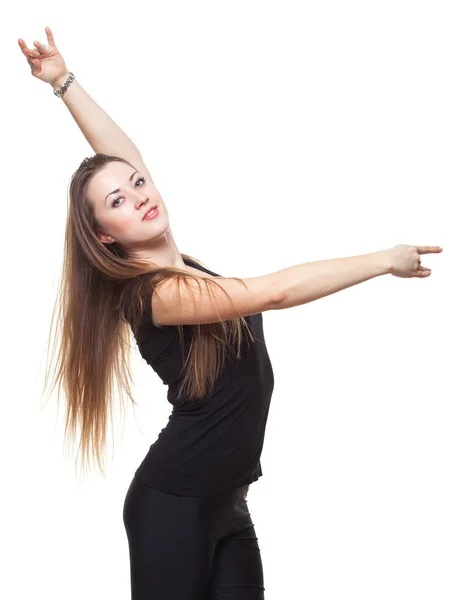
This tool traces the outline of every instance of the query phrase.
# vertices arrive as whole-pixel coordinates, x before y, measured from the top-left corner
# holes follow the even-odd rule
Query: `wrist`
[[[386,250],[382,250],[371,253],[370,255],[377,266],[379,270],[379,275],[390,274],[392,270],[392,266],[390,253]]]
[[[69,77],[70,73],[67,69],[66,71],[62,72],[59,76],[52,81],[50,83],[54,90],[59,90],[63,85],[67,79]]]

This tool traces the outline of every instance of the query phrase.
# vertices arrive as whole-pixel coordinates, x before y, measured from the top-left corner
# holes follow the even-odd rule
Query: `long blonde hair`
[[[120,157],[103,154],[97,154],[83,160],[71,178],[61,277],[50,326],[47,353],[47,365],[43,391],[49,388],[49,395],[58,383],[58,405],[62,387],[66,401],[64,441],[74,441],[80,426],[79,448],[83,467],[94,458],[104,476],[102,456],[105,450],[108,420],[107,412],[112,416],[112,400],[115,383],[124,408],[124,391],[135,406],[129,383],[133,383],[129,365],[132,332],[135,336],[153,292],[167,278],[174,278],[188,286],[188,279],[193,279],[209,288],[214,285],[223,290],[214,280],[196,276],[174,267],[162,267],[128,256],[127,252],[116,243],[102,244],[95,232],[102,229],[96,221],[92,206],[87,199],[87,187],[92,177],[109,162],[120,161],[134,167],[130,162]],[[248,325],[243,316],[231,320],[208,324],[195,324],[189,353],[183,366],[179,394],[191,399],[202,399],[212,390],[216,379],[223,368],[226,348],[232,352],[235,343],[237,350],[236,358],[241,359],[242,327],[248,332],[250,341],[254,341]],[[181,254],[182,258],[199,265],[203,264],[188,255]],[[183,326],[178,325],[179,343],[183,344]],[[48,359],[52,333],[53,337],[52,358]],[[48,381],[53,362],[53,377],[50,387]],[[54,358],[57,345],[58,350],[56,362]]]

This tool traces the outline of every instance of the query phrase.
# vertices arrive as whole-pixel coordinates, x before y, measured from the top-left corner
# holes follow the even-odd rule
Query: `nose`
[[[136,208],[139,209],[142,205],[147,203],[149,199],[147,196],[138,196],[136,201],[135,204]]]

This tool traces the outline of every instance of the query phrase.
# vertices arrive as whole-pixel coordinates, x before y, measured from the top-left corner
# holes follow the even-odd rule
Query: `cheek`
[[[132,231],[139,221],[137,217],[135,219],[130,216],[126,214],[116,214],[110,216],[109,221],[109,227],[110,231],[114,232],[118,235],[125,236]]]

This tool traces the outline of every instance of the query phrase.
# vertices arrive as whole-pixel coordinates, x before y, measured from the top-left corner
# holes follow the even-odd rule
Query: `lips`
[[[156,208],[157,208],[157,205],[150,207],[144,214],[142,218],[142,220],[144,220],[150,212]]]

